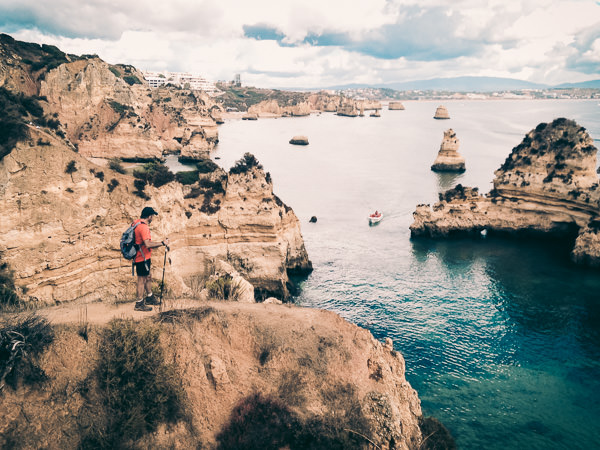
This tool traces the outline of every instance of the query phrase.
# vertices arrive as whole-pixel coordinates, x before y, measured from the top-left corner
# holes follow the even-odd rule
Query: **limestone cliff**
[[[205,93],[173,88],[150,89],[139,71],[129,65],[110,65],[93,55],[78,56],[65,54],[55,47],[17,41],[6,35],[0,35],[0,85],[10,91],[40,98],[46,115],[60,121],[58,129],[66,138],[65,142],[77,149],[82,155],[90,157],[136,159],[157,159],[169,152],[181,152],[187,159],[198,159],[206,156],[218,140],[216,123],[211,116],[218,116],[220,109]]]
[[[71,142],[77,145],[79,152],[85,156],[107,158],[117,157],[127,159],[160,159],[164,152],[181,152],[182,156],[189,159],[199,159],[206,156],[217,142],[216,125],[210,114],[213,109],[218,108],[206,95],[198,92],[165,88],[151,89],[143,83],[130,85],[124,81],[125,77],[134,77],[140,81],[144,77],[133,68],[116,68],[96,58],[62,65],[48,73],[41,83],[40,93],[47,98],[51,111],[56,112]]]
[[[444,132],[444,136],[436,159],[431,167],[433,171],[461,172],[465,171],[465,158],[458,152],[459,142],[455,132],[451,129],[449,129]]]
[[[306,116],[310,115],[311,111],[311,106],[307,101],[280,106],[277,100],[271,99],[273,100],[266,100],[259,103],[248,108],[248,114],[255,115],[258,117],[283,117]]]
[[[476,189],[459,186],[440,195],[440,201],[431,209],[429,205],[419,205],[414,213],[414,221],[410,228],[412,235],[445,236],[456,233],[473,233],[483,230],[512,233],[543,233],[576,240],[572,256],[574,261],[600,266],[600,241],[596,219],[599,211],[600,199],[599,181],[596,172],[596,148],[586,130],[573,121],[562,118],[548,124],[542,123],[528,133],[520,144],[514,148],[502,166],[497,170],[493,189],[485,196],[479,194]]]
[[[7,448],[197,448],[300,448],[412,449],[429,448],[425,440],[436,441],[436,437],[424,436],[419,428],[423,420],[419,398],[405,378],[405,360],[388,338],[383,345],[367,331],[347,322],[332,312],[281,305],[245,304],[226,302],[201,303],[189,300],[186,309],[167,309],[140,322],[120,319],[107,324],[109,318],[97,315],[97,309],[89,309],[85,322],[68,323],[54,315],[53,342],[32,361],[39,377],[38,381],[13,379],[0,396],[3,419],[0,424],[0,447]]]
[[[189,293],[191,284],[215,261],[224,260],[255,285],[259,299],[271,294],[284,299],[288,294],[288,272],[311,270],[300,232],[299,222],[293,212],[273,194],[273,185],[261,168],[251,167],[245,173],[227,174],[220,169],[210,175],[204,188],[198,185],[184,186],[174,181],[160,188],[146,187],[146,193],[152,200],[146,201],[133,194],[133,178],[93,164],[64,145],[63,141],[48,133],[31,127],[31,139],[21,143],[0,161],[0,209],[3,219],[0,223],[0,250],[2,258],[15,272],[15,283],[25,298],[46,303],[80,300],[85,301],[101,300],[106,301],[134,296],[130,263],[120,258],[119,241],[121,233],[135,219],[146,204],[152,205],[161,214],[152,226],[154,239],[170,237],[172,244],[169,285],[178,294]],[[160,271],[162,254],[158,250],[154,266]]]

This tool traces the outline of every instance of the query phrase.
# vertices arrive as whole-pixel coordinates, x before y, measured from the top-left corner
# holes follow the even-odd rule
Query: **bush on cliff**
[[[37,114],[43,114],[43,110],[36,99],[18,94],[14,94],[3,87],[0,87],[0,110],[2,113],[0,116],[0,159],[11,152],[15,145],[29,136],[26,119],[29,114],[38,117]]]
[[[240,160],[236,161],[235,165],[230,169],[230,173],[234,174],[238,174],[245,173],[249,170],[254,167],[261,169],[263,168],[261,164],[258,161],[255,156],[247,152]]]
[[[31,315],[14,319],[4,319],[0,325],[0,391],[6,384],[15,390],[20,383],[34,385],[46,380],[46,374],[39,366],[37,360],[39,356],[54,341],[54,333],[48,321],[32,313]]]
[[[175,179],[180,183],[184,185],[189,185],[193,184],[198,181],[199,177],[199,172],[197,171],[183,171],[175,174]]]
[[[210,159],[203,159],[199,161],[198,161],[196,165],[199,172],[200,173],[211,173],[215,171],[219,166]]]
[[[15,306],[19,304],[19,298],[15,290],[14,277],[13,272],[10,268],[6,262],[0,261],[0,309],[11,307]]]
[[[145,434],[155,431],[160,423],[173,423],[184,418],[184,392],[181,381],[173,365],[166,362],[164,353],[160,343],[160,324],[119,319],[114,319],[101,333],[98,346],[99,357],[88,384],[97,383],[99,398],[92,398],[97,391],[89,390],[86,395],[88,404],[80,421],[82,436],[81,448],[131,448],[131,443]]]
[[[160,187],[174,180],[176,176],[164,165],[156,161],[152,161],[147,163],[140,169],[134,171],[134,177],[138,179],[144,180],[148,183],[156,187]]]

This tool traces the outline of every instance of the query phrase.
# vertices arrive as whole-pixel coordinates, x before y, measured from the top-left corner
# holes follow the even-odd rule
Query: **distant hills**
[[[435,78],[424,80],[416,80],[410,81],[368,85],[366,84],[353,84],[334,86],[326,88],[340,90],[349,89],[372,88],[384,88],[403,91],[410,90],[419,90],[426,91],[430,90],[458,92],[482,92],[505,91],[528,89],[576,88],[593,88],[600,89],[600,79],[585,82],[575,83],[566,83],[555,86],[530,82],[516,79],[495,77],[486,77],[464,76],[463,77],[443,78]]]

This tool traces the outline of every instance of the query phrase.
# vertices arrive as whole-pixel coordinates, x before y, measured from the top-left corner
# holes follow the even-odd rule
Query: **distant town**
[[[359,88],[333,89],[320,90],[332,95],[341,95],[351,99],[386,100],[479,100],[502,99],[600,99],[600,89],[592,88],[562,88],[501,90],[489,92],[476,92],[437,90],[398,90],[387,88],[363,87]],[[232,88],[242,88],[241,75],[237,73],[232,81],[211,82],[201,75],[184,72],[143,72],[144,78],[152,88],[170,85],[177,87],[203,91],[212,97],[220,97],[228,90]]]

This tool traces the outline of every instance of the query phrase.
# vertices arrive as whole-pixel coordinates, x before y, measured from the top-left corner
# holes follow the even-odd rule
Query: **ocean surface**
[[[301,291],[294,301],[303,306],[334,310],[346,319],[370,330],[377,339],[391,338],[406,360],[407,378],[419,395],[424,413],[436,417],[448,427],[461,449],[600,449],[600,272],[576,267],[569,263],[569,248],[550,241],[485,238],[453,240],[410,239],[409,227],[417,203],[435,203],[439,193],[459,183],[489,192],[495,172],[522,138],[539,123],[566,116],[586,128],[600,148],[600,105],[598,101],[548,100],[503,100],[494,101],[446,101],[451,120],[432,119],[439,102],[404,102],[406,111],[381,110],[381,117],[346,118],[324,113],[301,118],[260,119],[256,121],[229,120],[219,128],[220,140],[214,158],[227,170],[246,152],[252,152],[272,175],[275,193],[297,213],[314,272],[301,283]],[[467,171],[460,175],[439,175],[430,170],[442,140],[444,129],[453,128],[461,142],[460,151],[466,158]],[[367,215],[377,209],[384,212],[384,218],[377,226],[368,226]],[[295,135],[307,135],[309,146],[293,146],[287,142]],[[308,223],[312,215],[318,217],[318,223]]]

